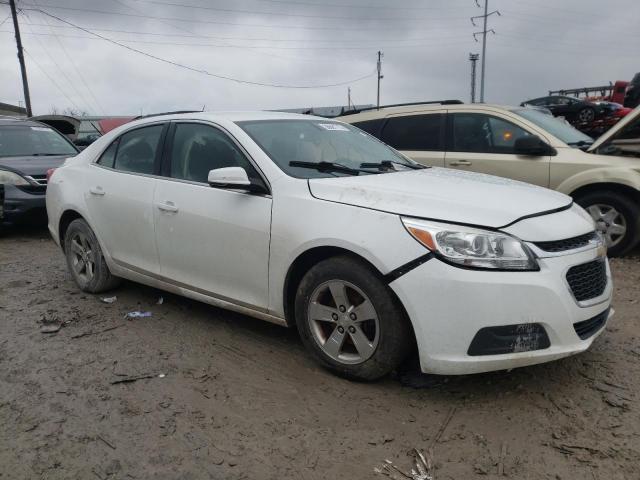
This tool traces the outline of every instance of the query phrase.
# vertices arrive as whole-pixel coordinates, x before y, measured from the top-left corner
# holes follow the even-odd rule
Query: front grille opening
[[[493,355],[515,353],[546,349],[550,346],[550,341],[546,331],[542,325],[537,323],[531,323],[527,324],[518,324],[483,328],[478,331],[471,343],[468,350],[468,355],[473,356]]]
[[[607,285],[606,264],[604,259],[596,259],[596,260],[583,264],[571,267],[566,274],[566,278],[570,288],[576,300],[580,302],[595,298],[603,294]]]
[[[589,338],[599,331],[605,324],[609,314],[610,309],[608,309],[603,312],[590,319],[584,321],[578,322],[573,325],[576,332],[580,339],[585,340]]]
[[[596,232],[591,232],[586,234],[566,239],[554,241],[534,242],[535,245],[542,250],[555,253],[572,250],[588,246],[591,241],[597,240],[597,236]]]

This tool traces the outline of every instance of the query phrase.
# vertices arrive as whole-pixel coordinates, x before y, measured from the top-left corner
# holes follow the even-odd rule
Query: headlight
[[[4,170],[0,170],[0,184],[4,184],[22,186],[29,185],[29,182],[24,178],[16,173]]]
[[[464,267],[482,269],[528,271],[539,270],[537,262],[528,247],[515,237],[502,233],[449,224],[443,224],[407,218],[402,218],[402,222],[407,230],[415,239],[437,255],[441,259],[447,262]]]

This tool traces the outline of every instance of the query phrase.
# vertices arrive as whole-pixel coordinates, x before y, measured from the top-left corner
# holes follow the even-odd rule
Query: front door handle
[[[99,196],[103,196],[105,195],[105,191],[99,186],[95,186],[97,187],[91,187],[89,190],[89,192],[93,195]]]
[[[460,160],[458,161],[454,161],[449,164],[452,166],[471,166],[472,164],[473,163],[467,160]]]
[[[178,212],[178,208],[174,203],[170,201],[166,201],[166,202],[156,204],[158,209],[162,211],[173,213]]]

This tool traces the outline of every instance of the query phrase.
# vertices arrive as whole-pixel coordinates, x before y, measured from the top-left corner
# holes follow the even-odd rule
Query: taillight
[[[56,169],[54,168],[49,168],[46,173],[46,177],[47,183],[49,183],[52,176]]]

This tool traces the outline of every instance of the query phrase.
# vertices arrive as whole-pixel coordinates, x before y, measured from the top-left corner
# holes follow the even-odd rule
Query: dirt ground
[[[585,354],[548,364],[506,372],[460,377],[429,377],[425,388],[411,388],[393,377],[373,384],[358,384],[335,377],[315,365],[304,351],[296,332],[128,282],[114,292],[118,301],[108,305],[95,296],[80,293],[67,275],[63,256],[44,230],[17,230],[0,236],[0,479],[113,479],[383,479],[372,470],[387,458],[406,471],[412,465],[411,449],[432,450],[436,480],[487,478],[612,480],[640,478],[640,335],[640,254],[613,262],[616,314],[606,331]],[[124,313],[134,310],[151,310],[152,317],[125,320]],[[43,333],[41,328],[64,323],[58,333]]]

